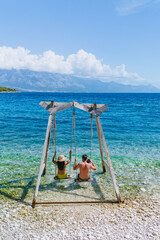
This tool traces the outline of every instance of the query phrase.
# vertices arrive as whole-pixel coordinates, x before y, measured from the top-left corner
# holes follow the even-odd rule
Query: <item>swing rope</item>
[[[75,109],[73,115],[74,113],[74,134],[75,148],[75,159],[77,157],[76,146],[76,131],[75,118]]]
[[[93,114],[91,114],[91,133],[90,146],[90,159],[92,159],[92,145],[93,131]]]
[[[73,139],[73,135],[74,121],[74,116],[75,118],[74,114],[74,110],[73,112],[72,122],[71,133],[71,145],[70,149],[72,152],[72,145]]]
[[[56,151],[56,114],[54,114],[54,118],[53,127],[53,148],[55,145],[55,153]],[[55,165],[55,177],[57,174],[57,169]],[[55,158],[56,160],[56,155]]]
[[[75,147],[75,158],[76,156],[76,140],[75,127],[75,108],[73,108],[73,112],[72,123],[71,138],[71,146],[70,150],[72,151],[73,139],[73,131],[74,133]],[[69,170],[71,175],[71,163],[70,165],[70,169]]]
[[[93,114],[91,114],[91,131],[90,144],[90,159],[92,159],[92,145],[93,131]],[[92,169],[90,169],[90,176],[92,176]]]
[[[53,148],[55,143],[55,151],[56,149],[56,116],[54,113],[54,117],[53,128]]]
[[[75,160],[77,158],[76,145],[76,131],[75,118],[75,109],[74,112],[74,134],[75,148]],[[76,177],[77,175],[77,169],[76,171]]]

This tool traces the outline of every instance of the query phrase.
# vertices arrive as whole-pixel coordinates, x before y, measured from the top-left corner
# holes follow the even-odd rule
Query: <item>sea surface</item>
[[[39,101],[48,101],[65,102],[76,101],[82,103],[100,103],[108,105],[108,110],[100,115],[102,126],[118,184],[123,198],[136,197],[142,194],[158,196],[159,192],[160,168],[160,94],[115,94],[64,93],[4,93],[0,94],[0,196],[19,201],[23,201],[31,189],[30,198],[34,190],[39,167],[45,136],[49,113],[39,105]],[[56,114],[56,129],[57,155],[64,154],[68,156],[71,145],[71,137],[72,115],[73,109],[69,109]],[[81,155],[85,153],[90,157],[90,145],[91,125],[90,114],[76,108],[76,144],[78,161],[81,161]],[[97,171],[91,174],[104,190],[107,183],[110,187],[107,192],[113,187],[111,179],[108,174],[106,182],[104,174],[101,174],[102,170],[98,139],[96,129],[96,122],[94,117],[93,122],[92,157],[97,167]],[[54,153],[54,148],[52,145],[52,134],[51,137],[47,167],[47,174],[51,177],[46,180],[48,185],[47,192],[51,189],[51,181],[54,185],[53,177],[55,173],[55,169],[52,163],[52,157]],[[73,156],[71,166],[74,164],[75,144],[73,139]],[[71,168],[71,173],[75,178],[75,174]],[[64,186],[61,184],[59,189],[63,190]],[[43,178],[43,187],[46,184]],[[58,184],[52,187],[58,188]],[[40,190],[44,190],[41,185]],[[95,188],[95,193],[99,190]],[[78,195],[78,187],[76,190]]]

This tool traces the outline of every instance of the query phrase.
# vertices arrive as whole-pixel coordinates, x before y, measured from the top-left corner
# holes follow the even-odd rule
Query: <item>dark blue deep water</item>
[[[158,184],[160,164],[160,94],[93,94],[71,93],[4,93],[0,95],[0,183],[7,182],[37,174],[42,151],[49,114],[45,109],[38,105],[40,101],[48,101],[65,102],[76,101],[82,103],[103,103],[108,105],[109,109],[100,115],[105,136],[113,166],[119,185],[130,185],[137,180],[137,186],[139,183],[143,191],[147,191],[158,190]],[[70,147],[72,116],[72,108],[57,114],[57,148],[58,154],[68,154]],[[80,110],[76,109],[76,130],[77,152],[79,160],[81,159],[81,154],[85,153],[89,154],[90,144],[90,115]],[[94,118],[93,133],[93,151],[92,156],[98,167],[98,172],[101,168],[99,151],[99,147],[96,130],[96,123]],[[52,171],[52,165],[51,160],[54,150],[50,144],[48,164],[51,173]]]

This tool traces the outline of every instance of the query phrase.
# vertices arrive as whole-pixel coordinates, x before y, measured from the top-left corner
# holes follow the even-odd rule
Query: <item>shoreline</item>
[[[0,91],[0,93],[20,93],[20,91]]]

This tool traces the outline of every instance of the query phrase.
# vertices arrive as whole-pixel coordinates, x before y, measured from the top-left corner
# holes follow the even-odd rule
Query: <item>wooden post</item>
[[[46,169],[48,154],[49,145],[51,133],[52,124],[51,123],[49,133],[47,141],[47,146],[45,158],[45,165],[44,170],[42,175],[44,176],[46,173]],[[53,109],[54,104],[54,100],[53,102],[52,100],[50,105]]]
[[[46,169],[48,154],[49,145],[51,132],[52,123],[49,131],[49,133],[47,141],[47,145],[45,157],[45,164],[44,169],[42,175],[44,176],[46,173]]]
[[[97,118],[97,114],[96,116],[96,123],[98,136],[99,144],[100,151],[102,163],[103,172],[106,172],[106,168],[104,162],[103,149],[101,139],[100,129],[99,128]],[[94,108],[97,113],[97,105],[95,102],[94,107]]]
[[[103,150],[101,139],[100,130],[98,125],[97,116],[96,117],[96,121],[97,129],[99,144],[100,151],[102,163],[103,172],[106,172],[106,168],[104,163],[104,159]]]
[[[36,198],[38,194],[38,192],[40,181],[41,176],[44,170],[45,165],[44,161],[45,155],[46,157],[47,145],[49,134],[49,132],[51,127],[52,119],[52,115],[50,114],[49,116],[48,123],[47,127],[45,140],[42,154],[40,165],[39,171],[38,175],[37,182],[34,195],[33,199],[32,206],[34,209],[36,202]]]
[[[107,156],[108,166],[110,170],[109,172],[112,178],[113,183],[115,190],[117,198],[120,204],[121,201],[122,203],[121,197],[120,195],[118,186],[116,180],[113,169],[112,164],[110,159],[108,150],[104,135],[100,120],[99,116],[96,116],[97,121],[99,129],[100,129],[100,133],[102,138],[103,143],[106,155]]]

